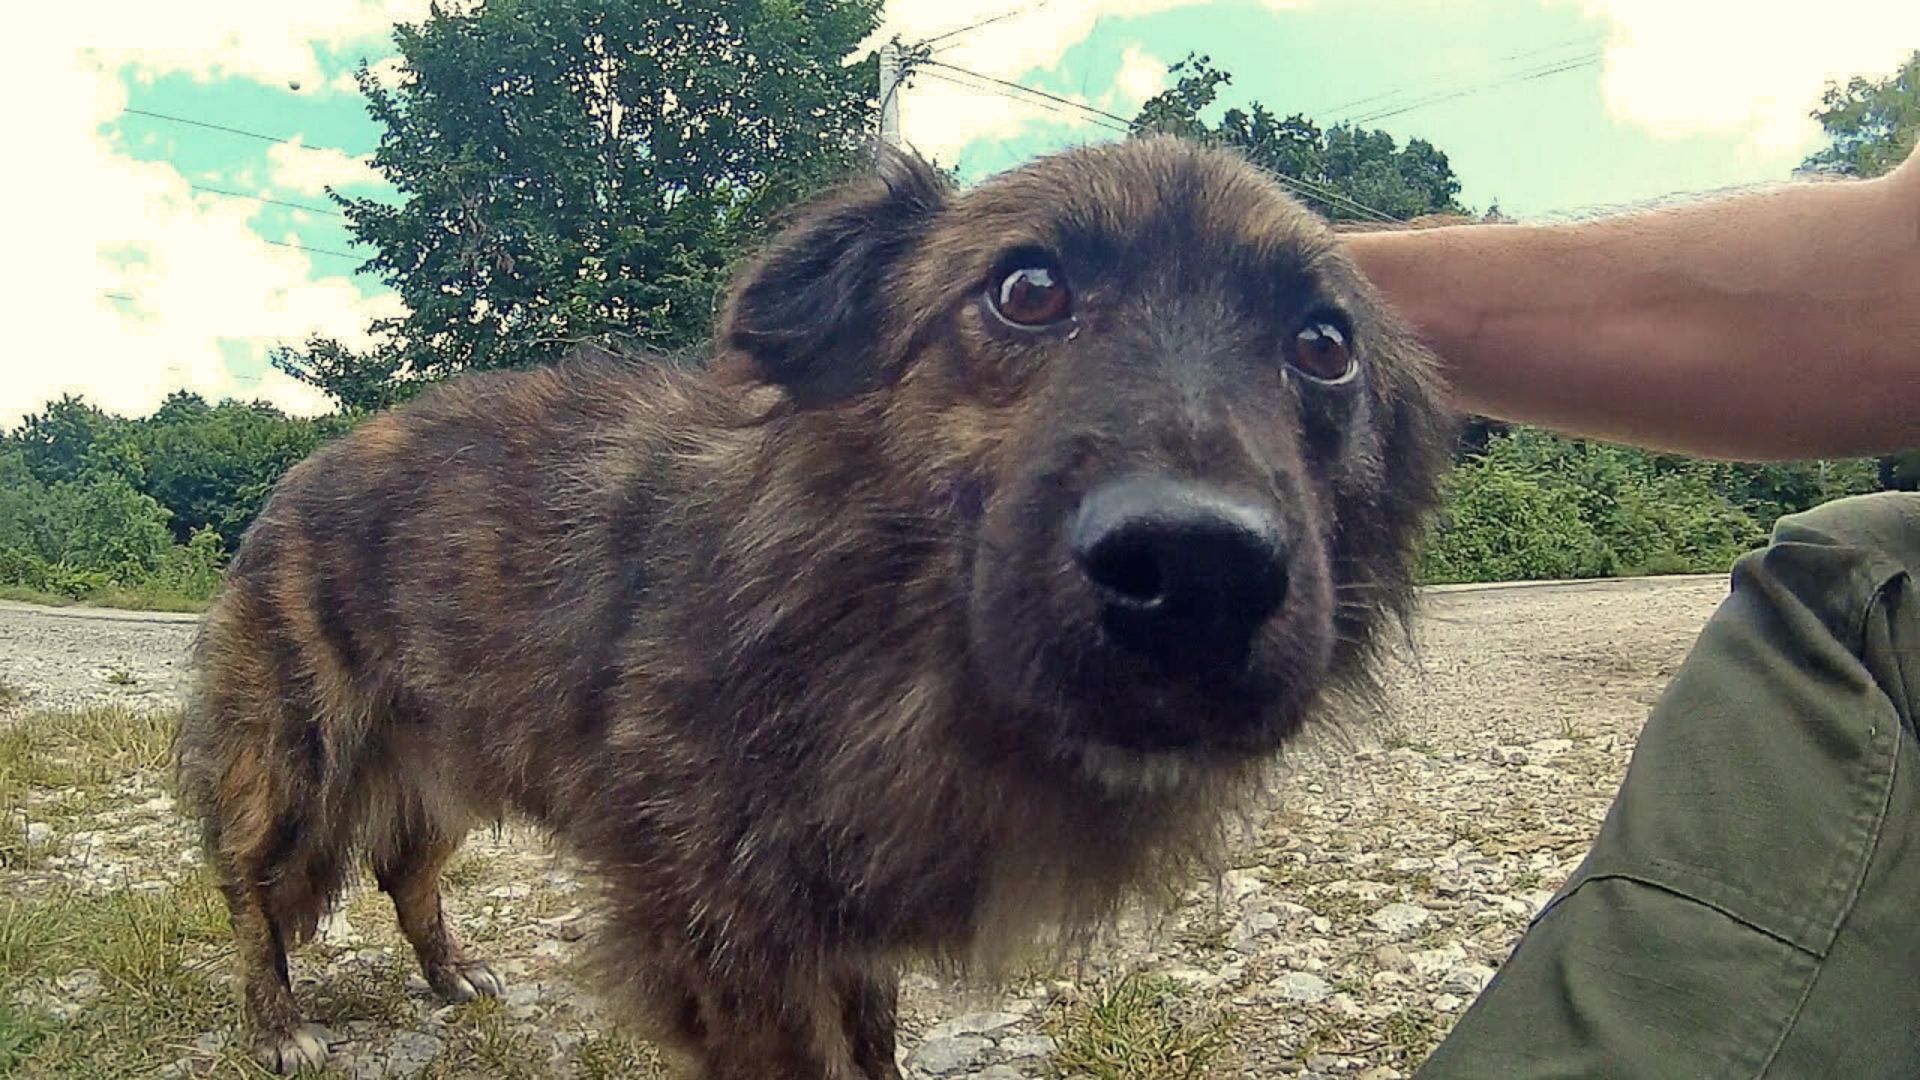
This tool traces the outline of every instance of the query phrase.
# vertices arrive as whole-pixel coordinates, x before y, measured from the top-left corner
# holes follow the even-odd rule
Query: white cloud
[[[1119,69],[1115,77],[1115,86],[1118,96],[1130,103],[1137,105],[1156,95],[1166,88],[1168,80],[1168,63],[1137,46],[1131,46],[1124,51]]]
[[[273,144],[267,152],[273,184],[309,195],[322,195],[330,184],[336,189],[381,184],[383,179],[372,169],[369,158],[352,156],[336,148],[308,146],[297,136],[288,142]]]
[[[1587,14],[1607,18],[1612,25],[1602,86],[1613,115],[1666,137],[1706,134],[1742,136],[1754,152],[1772,153],[1801,151],[1818,142],[1819,126],[1809,116],[1828,80],[1887,76],[1920,45],[1920,5],[1910,0],[1831,0],[1817,5],[1771,0],[1577,0]]]
[[[1017,15],[959,34],[942,43],[935,60],[1001,79],[1016,80],[1036,69],[1054,70],[1067,52],[1089,38],[1100,19],[1140,17],[1204,4],[1207,0],[1061,0],[1044,6],[1031,6]],[[900,102],[904,138],[923,154],[949,162],[962,147],[978,139],[1010,139],[1038,121],[1087,127],[1091,134],[1102,134],[1094,119],[1064,106],[1027,99],[1019,102],[988,90],[959,86],[943,79],[954,74],[935,67],[926,78],[917,78]],[[897,33],[903,42],[915,42],[1008,12],[1009,0],[892,0],[886,7],[885,23],[866,45],[875,46]],[[1118,94],[1060,95],[1125,116],[1161,86],[1148,80],[1148,65],[1163,79],[1166,66],[1138,49],[1131,49],[1115,83]],[[1275,11],[1300,8],[1307,0],[1263,0]]]
[[[78,393],[105,407],[135,415],[149,411],[171,390],[184,387],[211,397],[261,397],[301,413],[326,409],[322,396],[277,372],[239,378],[228,368],[229,353],[262,365],[271,346],[298,343],[315,331],[358,342],[370,317],[395,310],[393,298],[365,299],[345,275],[355,264],[270,244],[253,226],[260,204],[194,192],[174,165],[134,159],[103,129],[128,103],[122,65],[143,73],[239,74],[273,83],[318,71],[311,43],[351,41],[376,31],[397,5],[319,0],[298,7],[237,1],[158,6],[139,0],[112,0],[69,15],[55,14],[31,36],[14,34],[0,47],[7,96],[36,103],[12,115],[14,140],[33,149],[34,168],[0,172],[0,221],[16,254],[4,286],[14,318],[0,372],[0,427],[9,427],[62,393]],[[337,20],[326,26],[315,8]]]
[[[402,73],[402,59],[397,54],[369,63],[369,71],[377,84],[389,90],[396,89],[400,84]],[[330,84],[329,88],[337,92],[358,95],[359,87],[354,69],[340,73]]]
[[[278,87],[294,79],[309,87],[325,81],[317,48],[338,48],[363,43],[382,44],[395,21],[415,21],[427,15],[429,0],[302,0],[298,3],[251,0],[195,0],[191,4],[155,3],[144,0],[92,0],[76,20],[74,44],[109,68],[127,64],[143,75],[182,73],[202,79],[241,77]]]

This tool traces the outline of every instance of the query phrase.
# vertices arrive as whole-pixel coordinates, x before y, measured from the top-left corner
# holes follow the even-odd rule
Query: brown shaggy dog
[[[181,777],[231,909],[248,1012],[265,1061],[284,1070],[325,1056],[290,993],[285,950],[311,933],[363,852],[433,987],[455,1000],[501,989],[442,921],[437,876],[469,828],[513,811],[545,826],[604,882],[606,986],[710,1078],[895,1078],[895,973],[909,956],[965,960],[1048,930],[1095,924],[1138,888],[1173,883],[1251,775],[1324,706],[1364,683],[1377,630],[1410,603],[1410,547],[1433,499],[1448,440],[1428,357],[1348,262],[1325,225],[1242,160],[1165,138],[1068,151],[957,192],[921,162],[899,158],[809,204],[736,280],[721,316],[713,362],[701,372],[592,353],[539,370],[458,377],[317,452],[286,476],[240,548],[197,647],[203,677],[178,743]]]

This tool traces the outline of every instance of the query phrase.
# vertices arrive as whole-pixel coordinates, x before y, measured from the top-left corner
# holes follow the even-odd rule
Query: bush
[[[1603,572],[1601,542],[1582,515],[1578,500],[1569,491],[1540,483],[1497,462],[1483,462],[1457,470],[1448,482],[1442,523],[1425,550],[1424,577],[1431,582],[1444,583],[1594,576]]]
[[[1705,463],[1561,437],[1533,429],[1519,428],[1489,437],[1484,450],[1463,462],[1449,478],[1446,504],[1425,552],[1425,576],[1435,583],[1726,571],[1740,554],[1763,542],[1768,527],[1784,506],[1795,510],[1818,501],[1816,489],[1844,495],[1857,480],[1858,463],[1843,463],[1848,485],[1811,485],[1808,475],[1836,472],[1816,466],[1741,466]]]

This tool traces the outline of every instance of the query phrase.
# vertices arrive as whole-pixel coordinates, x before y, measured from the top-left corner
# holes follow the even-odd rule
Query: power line
[[[265,239],[265,242],[274,245],[316,254],[359,261],[364,261],[363,256],[350,253],[312,247],[292,242]]]
[[[342,148],[305,142],[297,139],[282,137],[166,113],[130,107],[123,109],[123,113],[171,122],[268,142],[294,146],[315,151],[330,151],[352,155]]]
[[[1416,88],[1412,83],[1335,104],[1317,107],[1308,114],[1315,117],[1333,117],[1337,114],[1364,105],[1371,104],[1404,94]],[[1503,64],[1560,50],[1573,45],[1586,45],[1603,39],[1607,36],[1603,33],[1579,36],[1525,49],[1496,58],[1495,64]],[[1550,64],[1562,62],[1557,60],[1546,62]]]
[[[1045,7],[1050,0],[1039,0],[1030,7],[1019,5],[1008,9],[997,15],[948,31],[923,39],[918,45],[927,47],[1015,17]],[[944,48],[953,47],[949,45]]]
[[[1578,44],[1590,44],[1606,39],[1609,35],[1605,32],[1581,35],[1497,58],[1502,62],[1528,57]]]
[[[194,190],[212,194],[255,201],[263,203],[292,208],[335,217],[345,217],[339,211],[315,205],[229,190],[202,184],[188,184]]]
[[[989,83],[1050,101],[1121,125],[1124,130],[1132,131],[1132,123],[1130,119],[1087,104],[1041,90],[936,60],[926,59],[920,64],[959,73]]]
[[[925,71],[928,76],[973,89],[996,93],[1017,100],[1006,90],[1018,91],[1042,100],[1033,103],[1059,114],[1061,105],[1078,111],[1093,124],[1124,134],[1131,134],[1134,129],[1132,122],[1111,112],[1043,91],[946,63],[928,60],[923,63],[978,80],[992,86],[970,85],[937,72]],[[1300,194],[1337,209],[1342,209],[1361,217],[1384,223],[1398,221],[1396,217],[1371,207],[1335,190],[1261,166],[1276,181]]]
[[[1056,115],[1075,115],[1077,119],[1085,120],[1094,126],[1124,134],[1132,132],[1131,126],[1114,123],[1098,110],[1080,110],[1076,113],[1071,114],[1052,99],[1052,95],[1041,95],[1037,98],[1020,96],[990,82],[975,81],[933,71],[920,71],[916,73],[942,82],[980,92],[990,93],[1039,108]]]
[[[1349,118],[1348,123],[1357,124],[1371,123],[1442,103],[1521,83],[1594,66],[1602,62],[1603,55],[1596,53],[1587,56],[1571,58],[1531,71],[1448,92],[1438,93],[1405,105],[1394,106],[1360,116]]]

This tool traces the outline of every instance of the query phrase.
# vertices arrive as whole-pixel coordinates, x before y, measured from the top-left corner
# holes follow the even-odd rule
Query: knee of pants
[[[1895,491],[1842,497],[1801,512],[1782,516],[1775,524],[1769,544],[1749,558],[1792,546],[1851,549],[1879,573],[1920,571],[1920,493]]]

